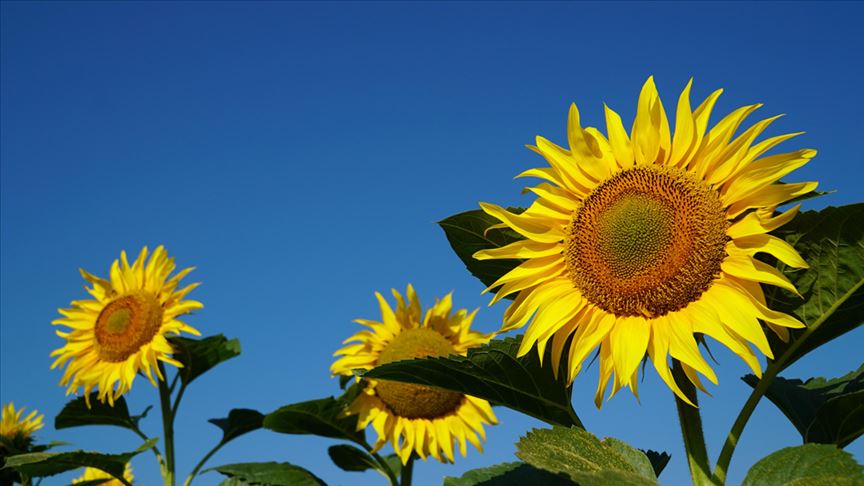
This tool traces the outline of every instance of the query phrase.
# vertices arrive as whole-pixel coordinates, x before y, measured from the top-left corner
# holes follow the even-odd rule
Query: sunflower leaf
[[[7,457],[5,467],[15,469],[20,473],[32,477],[41,477],[50,476],[83,467],[92,467],[108,473],[115,478],[122,479],[126,465],[132,457],[154,446],[159,440],[154,438],[147,441],[134,451],[120,454],[105,454],[80,450],[60,453],[51,453],[41,452],[16,455]]]
[[[314,400],[284,406],[265,416],[263,423],[264,428],[285,434],[314,435],[352,441],[363,446],[367,449],[371,449],[366,442],[364,430],[357,431],[357,415],[345,416],[343,413],[345,409],[345,403],[332,397]]]
[[[791,269],[782,264],[778,266],[798,289],[804,299],[773,287],[766,290],[766,300],[770,308],[795,315],[810,328],[816,327],[816,331],[794,330],[789,344],[775,339],[772,344],[775,356],[783,356],[794,343],[795,347],[779,364],[781,371],[812,350],[860,326],[864,320],[864,225],[859,223],[864,220],[864,202],[840,207],[829,207],[819,211],[810,211],[799,214],[790,222],[773,233],[791,243],[811,267],[804,270]]]
[[[516,259],[502,259],[480,261],[473,258],[473,254],[480,250],[498,248],[525,238],[509,229],[499,229],[487,230],[491,226],[501,222],[481,210],[474,210],[453,215],[439,222],[452,248],[470,272],[487,286],[493,283],[523,261]],[[525,209],[517,208],[509,208],[510,212],[521,213]]]
[[[228,339],[222,334],[196,339],[169,335],[168,339],[175,351],[174,358],[184,365],[179,371],[183,384],[187,385],[212,368],[223,362],[238,356],[241,352],[239,339]]]
[[[811,378],[804,382],[799,379],[787,379],[778,377],[773,380],[766,391],[766,396],[781,410],[800,433],[805,443],[815,443],[834,444],[843,448],[864,433],[864,364],[859,369],[843,376],[828,380],[824,378]],[[751,387],[756,387],[758,380],[754,375],[748,375],[742,378]]]
[[[507,486],[521,484],[541,484],[545,486],[573,486],[577,484],[563,476],[546,471],[542,469],[538,469],[524,462],[509,462],[467,471],[460,478],[450,477],[445,477],[443,486]]]
[[[288,463],[267,462],[265,463],[238,463],[219,466],[205,470],[204,472],[216,471],[228,477],[231,481],[226,483],[232,485],[281,486],[321,486],[327,484],[309,471],[301,467]]]
[[[775,452],[758,461],[748,472],[741,486],[751,486],[771,484],[784,484],[801,486],[834,485],[859,485],[864,483],[864,470],[850,454],[832,445],[814,444],[806,444],[802,446],[785,448]]]
[[[534,467],[566,476],[584,486],[615,484],[646,485],[657,485],[656,477],[648,457],[638,450],[617,439],[609,438],[601,440],[580,428],[555,427],[551,429],[535,429],[530,432],[517,443],[517,456]]]
[[[344,471],[355,472],[362,472],[370,469],[374,469],[385,474],[381,469],[381,466],[377,463],[373,457],[366,452],[356,447],[345,444],[339,445],[328,447],[328,454],[335,465]]]
[[[653,471],[656,477],[659,477],[662,472],[668,464],[672,456],[665,451],[661,453],[653,450],[644,450],[640,449],[648,458],[652,466]]]
[[[554,425],[576,425],[581,427],[581,422],[571,407],[570,391],[566,382],[566,372],[559,373],[557,379],[550,364],[551,346],[546,351],[545,366],[541,366],[536,350],[532,349],[528,354],[522,357],[517,357],[521,336],[514,338],[497,339],[477,348],[469,349],[467,356],[436,357],[394,362],[379,366],[367,371],[357,370],[357,373],[368,378],[381,379],[426,385],[467,394],[490,401],[494,405],[502,405]]]
[[[247,409],[232,409],[226,418],[210,419],[207,421],[220,428],[223,432],[223,437],[220,442],[224,444],[244,434],[260,429],[263,425],[264,415],[255,410]]]
[[[130,415],[126,401],[122,396],[115,400],[113,407],[98,400],[98,393],[94,392],[89,396],[90,407],[88,407],[84,396],[69,401],[55,418],[55,429],[63,429],[81,426],[96,425],[107,425],[125,428],[136,431],[140,420],[145,417],[152,407],[148,407],[139,415]]]

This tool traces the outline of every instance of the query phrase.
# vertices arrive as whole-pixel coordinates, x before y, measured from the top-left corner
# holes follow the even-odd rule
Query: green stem
[[[159,361],[158,366],[163,379],[158,382],[163,425],[165,449],[165,468],[163,476],[165,486],[175,486],[175,481],[174,474],[175,470],[174,453],[173,426],[174,417],[171,404],[171,393],[164,379],[168,379],[163,364]]]
[[[165,466],[163,458],[160,451],[156,445],[152,445],[151,449],[155,455],[160,467],[160,469],[164,469]],[[145,434],[136,426],[132,428],[133,432],[146,442],[151,439]]]
[[[176,416],[177,411],[179,407],[180,402],[184,394],[186,387],[186,382],[183,382],[181,385],[173,406],[172,407],[172,416]],[[179,371],[178,374],[179,376]]]
[[[194,468],[184,482],[184,486],[189,486],[199,471],[210,458],[225,445],[226,442],[221,441],[205,455]]]
[[[412,453],[407,462],[402,468],[401,471],[400,486],[411,486],[413,471],[413,465],[415,457],[413,453]]]
[[[828,318],[860,288],[864,285],[864,278],[851,288],[812,324],[808,326],[800,336],[792,341],[784,353],[777,359],[769,363],[763,376],[749,396],[747,401],[737,417],[728,435],[717,461],[712,478],[716,484],[725,484],[727,471],[733,454],[744,428],[755,410],[756,406],[771,384],[776,376],[791,363],[791,359],[797,351]]]
[[[701,417],[698,405],[696,389],[694,385],[685,374],[679,362],[673,359],[673,376],[684,394],[691,400],[695,407],[685,402],[675,394],[676,405],[693,485],[696,486],[711,485],[709,461],[703,433]]]

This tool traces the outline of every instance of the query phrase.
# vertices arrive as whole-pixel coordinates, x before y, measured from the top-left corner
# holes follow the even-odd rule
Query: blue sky
[[[333,350],[359,327],[351,319],[378,317],[373,292],[414,283],[425,305],[452,289],[457,307],[480,308],[478,328],[491,332],[500,322],[504,304],[487,309],[488,298],[451,251],[436,221],[488,201],[521,206],[529,203],[514,175],[544,162],[523,147],[539,134],[564,144],[567,106],[576,101],[585,124],[604,128],[602,102],[614,107],[629,126],[641,84],[653,73],[668,111],[691,75],[695,101],[721,86],[726,89],[714,112],[722,115],[741,105],[762,101],[761,117],[787,113],[768,133],[808,132],[780,148],[816,147],[820,155],[789,180],[817,180],[834,194],[806,203],[810,209],[861,201],[862,65],[861,3],[338,3],[2,2],[0,89],[0,285],[0,400],[37,408],[50,419],[38,436],[107,452],[137,448],[136,436],[108,428],[53,431],[50,418],[67,402],[47,354],[62,344],[50,324],[58,308],[84,296],[78,266],[103,276],[120,251],[165,244],[181,266],[197,266],[191,278],[204,284],[192,294],[207,307],[188,320],[205,334],[221,333],[241,339],[244,355],[197,381],[186,395],[177,423],[179,473],[184,476],[221,435],[207,420],[238,406],[269,411],[286,404],[338,393],[338,384],[327,376]],[[592,403],[597,371],[593,366],[576,380],[573,403],[591,432],[621,438],[640,448],[670,451],[674,459],[660,480],[682,485],[689,480],[672,397],[652,371],[641,387],[641,404],[624,392],[597,411]],[[259,431],[235,441],[214,457],[210,465],[257,460],[289,461],[308,468],[332,484],[384,484],[377,474],[343,473],[330,463],[325,450],[334,441]],[[714,345],[719,383],[702,402],[709,452],[713,459],[749,390],[738,378],[748,371],[736,357]],[[415,484],[440,484],[441,476],[514,459],[514,441],[538,422],[499,408],[500,426],[489,429],[487,450],[449,466],[422,462],[415,468]],[[733,461],[729,484],[739,483],[750,464],[777,448],[800,443],[798,433],[767,401],[758,407]],[[860,329],[791,366],[785,377],[838,376],[860,365],[864,332]],[[155,388],[138,379],[129,399],[134,410],[158,402]],[[132,463],[141,484],[160,484],[152,456],[142,455]],[[156,413],[143,422],[152,436],[162,434]],[[848,448],[864,461],[861,440]],[[209,472],[199,484],[217,484],[217,475]]]

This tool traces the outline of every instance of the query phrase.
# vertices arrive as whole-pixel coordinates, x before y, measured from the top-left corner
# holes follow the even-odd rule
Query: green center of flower
[[[145,291],[138,292],[120,297],[107,304],[102,310],[98,316],[94,330],[100,358],[110,362],[121,362],[136,352],[145,344],[149,343],[158,332],[162,324],[163,310],[157,298],[149,292]]]
[[[567,229],[566,258],[569,275],[575,286],[590,302],[615,315],[655,317],[680,309],[699,298],[719,273],[725,252],[727,222],[719,196],[708,184],[689,173],[672,168],[656,166],[639,166],[619,172],[593,190],[575,212]]]
[[[622,196],[598,217],[598,239],[599,248],[608,264],[610,271],[617,276],[626,278],[645,273],[651,269],[653,265],[665,256],[665,252],[670,248],[673,234],[674,209],[663,201],[639,193]]]
[[[457,409],[463,398],[461,394],[421,385],[410,384],[380,380],[375,389],[377,395],[395,414],[407,418],[424,418],[431,419],[445,415]],[[381,353],[376,365],[381,365],[397,361],[433,356],[447,356],[455,352],[451,342],[439,333],[429,328],[417,328],[403,331],[393,339]]]

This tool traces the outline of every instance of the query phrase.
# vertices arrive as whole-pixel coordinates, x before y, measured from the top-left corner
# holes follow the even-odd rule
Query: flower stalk
[[[687,378],[679,361],[673,359],[672,373],[675,380],[679,385],[682,391],[696,407],[692,406],[674,394],[689,467],[693,486],[708,486],[713,484],[711,479],[709,462],[704,437],[700,412],[698,408],[698,403],[696,389],[692,382]]]

